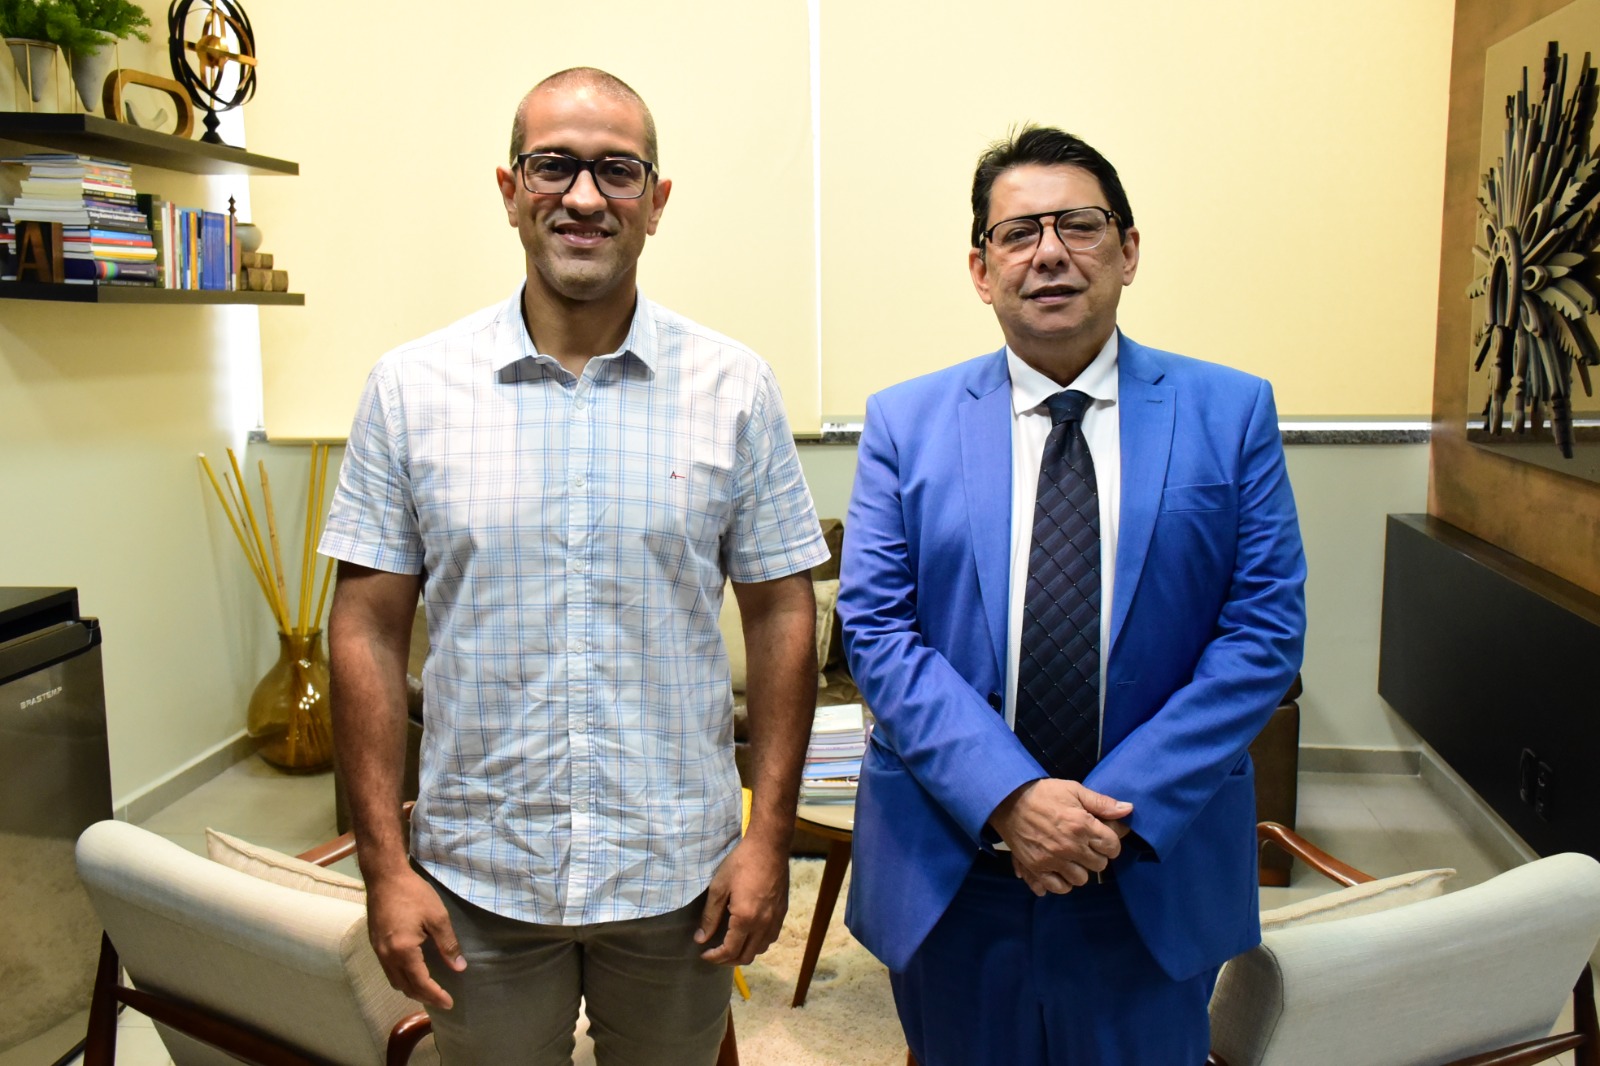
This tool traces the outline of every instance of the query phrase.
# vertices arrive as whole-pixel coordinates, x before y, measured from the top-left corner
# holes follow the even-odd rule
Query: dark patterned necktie
[[[1037,493],[1021,634],[1015,732],[1051,777],[1081,781],[1097,762],[1099,741],[1099,701],[1101,570],[1098,497],[1094,468],[1082,427],[1082,417],[1092,399],[1079,391],[1061,391],[1047,400],[1054,423],[1043,452]]]

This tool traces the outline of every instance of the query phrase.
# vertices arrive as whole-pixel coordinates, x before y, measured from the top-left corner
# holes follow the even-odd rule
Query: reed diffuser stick
[[[330,556],[326,561],[320,591],[318,598],[315,619],[320,623],[323,613],[332,576],[334,572],[335,562]]]
[[[270,478],[264,461],[257,461],[267,536],[262,536],[262,522],[243,481],[241,467],[234,449],[227,449],[229,468],[219,477],[205,453],[199,455],[200,463],[245,557],[245,561],[262,592],[279,631],[287,636],[304,637],[319,628],[334,568],[332,559],[327,560],[318,595],[316,540],[326,502],[327,476],[331,447],[314,442],[306,489],[306,514],[302,533],[296,599],[291,603],[288,577]]]
[[[262,487],[265,514],[266,514],[272,551],[274,583],[279,602],[284,616],[288,615],[288,601],[284,578],[285,570],[283,563],[270,482],[264,461],[258,461],[258,471]]]
[[[202,452],[200,459],[202,465],[246,558],[247,563],[263,594],[274,607],[274,618],[278,617],[266,577],[256,562],[234,510],[207,457]]]

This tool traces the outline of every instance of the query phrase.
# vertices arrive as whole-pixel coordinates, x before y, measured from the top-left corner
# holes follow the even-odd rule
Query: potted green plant
[[[72,38],[82,30],[77,11],[68,0],[0,0],[0,35],[5,38],[18,74],[34,102],[39,103],[52,94],[56,53],[63,40]]]
[[[116,66],[115,42],[133,37],[147,43],[150,37],[142,28],[150,25],[150,19],[139,5],[129,0],[55,0],[74,11],[78,26],[70,35],[70,39],[57,41],[67,54],[75,83],[86,110],[98,113],[106,77]]]
[[[152,23],[142,8],[131,0],[0,0],[0,32],[7,40],[19,73],[28,81],[31,71],[31,92],[35,103],[45,98],[53,68],[56,48],[64,52],[86,110],[97,111],[104,79],[116,60],[112,50],[105,47],[118,40],[134,37],[146,42],[150,39],[143,29]]]

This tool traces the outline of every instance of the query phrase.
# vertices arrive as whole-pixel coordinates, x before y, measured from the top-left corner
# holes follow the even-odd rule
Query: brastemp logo
[[[57,696],[63,691],[63,686],[58,686],[19,703],[19,709],[25,709],[44,702]]]

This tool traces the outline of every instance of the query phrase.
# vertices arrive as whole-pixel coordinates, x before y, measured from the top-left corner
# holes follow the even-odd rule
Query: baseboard
[[[1377,749],[1311,745],[1300,745],[1298,771],[1316,773],[1372,773],[1416,776],[1419,772],[1420,752],[1410,749]]]
[[[1299,771],[1305,773],[1374,773],[1416,776],[1454,813],[1463,821],[1473,836],[1503,868],[1508,869],[1525,864],[1539,857],[1504,820],[1424,742],[1420,749],[1373,749],[1304,745],[1299,748]]]
[[[1538,854],[1432,749],[1426,746],[1419,754],[1421,758],[1420,775],[1424,784],[1467,824],[1473,835],[1502,867],[1510,869],[1539,858]]]
[[[242,730],[234,736],[218,744],[162,778],[116,803],[114,815],[117,819],[138,824],[254,753],[258,743]]]

